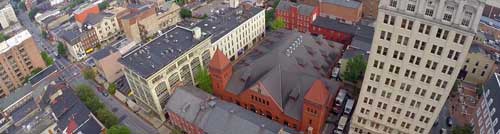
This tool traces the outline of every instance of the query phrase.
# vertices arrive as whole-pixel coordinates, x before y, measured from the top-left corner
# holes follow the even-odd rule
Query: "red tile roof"
[[[86,9],[83,11],[79,13],[75,13],[75,17],[74,15],[76,21],[78,21],[78,22],[83,24],[86,20],[87,16],[90,14],[98,14],[100,11],[99,7],[97,5],[93,5],[95,6],[87,9]]]
[[[321,105],[326,105],[329,96],[329,92],[326,88],[325,84],[320,80],[315,80],[310,89],[305,96],[304,99],[308,100]]]
[[[215,52],[213,57],[209,64],[209,66],[215,68],[219,69],[223,69],[225,67],[230,64],[230,62],[228,58],[227,58],[218,48]]]

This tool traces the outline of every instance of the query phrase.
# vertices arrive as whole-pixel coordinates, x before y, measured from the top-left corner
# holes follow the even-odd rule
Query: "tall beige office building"
[[[484,5],[484,0],[381,0],[379,7],[374,37],[367,68],[355,111],[352,118],[349,133],[375,134],[382,133],[403,134],[428,133],[445,102],[463,64],[477,29]]]

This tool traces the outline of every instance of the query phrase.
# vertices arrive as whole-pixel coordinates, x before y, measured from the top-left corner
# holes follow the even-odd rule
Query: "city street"
[[[118,100],[111,96],[104,97],[97,89],[99,85],[92,81],[85,80],[81,74],[81,68],[77,66],[79,63],[72,64],[70,61],[63,57],[56,57],[55,52],[57,52],[56,45],[51,44],[49,41],[42,37],[41,32],[37,26],[30,20],[27,12],[21,10],[17,10],[18,19],[25,28],[32,34],[33,38],[41,51],[45,51],[52,57],[54,57],[54,63],[62,73],[61,72],[60,78],[64,79],[70,86],[74,88],[79,84],[86,84],[93,88],[96,94],[100,99],[103,104],[119,118],[120,123],[130,128],[133,133],[140,134],[158,134],[158,130],[146,122],[135,113],[131,111],[128,107],[118,101]],[[13,4],[17,5],[14,1]]]

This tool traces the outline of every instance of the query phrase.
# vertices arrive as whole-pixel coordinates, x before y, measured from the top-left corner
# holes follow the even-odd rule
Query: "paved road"
[[[158,134],[158,132],[156,128],[154,128],[147,123],[139,117],[133,112],[119,102],[114,98],[110,96],[103,96],[103,94],[96,90],[94,90],[94,91],[101,101],[102,102],[107,106],[108,110],[112,111],[120,120],[121,124],[122,124],[129,127],[134,133],[141,134]],[[94,89],[97,89],[98,85],[94,82],[85,80],[81,75],[77,75],[77,77],[72,79],[70,82],[69,80],[70,86],[74,87],[79,84],[86,84],[90,86]]]
[[[98,96],[101,101],[105,104],[107,108],[111,111],[120,119],[120,123],[130,128],[133,133],[142,134],[158,134],[158,130],[143,120],[121,103],[113,97],[110,96],[106,97],[101,94],[97,89],[99,85],[92,81],[85,80],[81,74],[81,68],[77,67],[77,63],[73,64],[66,59],[62,57],[56,57],[54,52],[58,51],[57,50],[56,46],[51,44],[50,42],[41,36],[41,32],[35,24],[30,20],[25,11],[17,10],[18,19],[21,23],[32,35],[37,45],[41,51],[44,51],[50,54],[50,56],[54,57],[55,65],[62,71],[61,78],[68,82],[70,86],[74,87],[79,84],[86,84],[92,87]]]
[[[443,128],[447,130],[447,133],[451,133],[451,128],[447,125],[447,121],[446,118],[450,116],[447,104],[449,103],[447,101],[440,112],[440,113],[436,120],[437,122],[432,128],[430,132],[430,133],[435,134],[440,134],[440,130]]]

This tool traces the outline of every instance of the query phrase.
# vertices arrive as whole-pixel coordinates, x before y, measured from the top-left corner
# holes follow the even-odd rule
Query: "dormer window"
[[[434,1],[435,0],[427,0],[427,3],[425,13],[426,16],[433,17],[434,13],[435,6]]]
[[[433,11],[435,10],[431,9],[426,9],[425,14],[427,16],[432,17],[434,13]]]
[[[465,13],[461,23],[461,25],[465,26],[469,26],[470,24],[471,18],[472,20],[472,14],[474,14],[470,11],[465,11]]]

